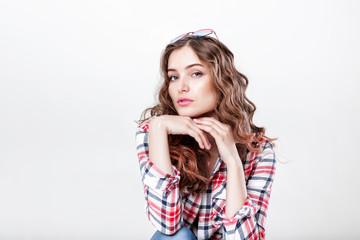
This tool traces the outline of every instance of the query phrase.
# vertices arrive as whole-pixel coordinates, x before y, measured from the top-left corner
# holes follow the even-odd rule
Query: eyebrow
[[[187,69],[191,68],[195,66],[199,66],[204,67],[202,64],[198,63],[193,63],[195,64],[191,64],[185,67],[185,69]],[[174,71],[176,71],[176,69],[167,69],[167,72]]]

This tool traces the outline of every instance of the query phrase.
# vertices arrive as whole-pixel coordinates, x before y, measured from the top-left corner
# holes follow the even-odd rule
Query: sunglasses
[[[218,38],[214,30],[210,29],[203,29],[193,32],[189,32],[181,35],[171,40],[170,44],[174,43],[183,38],[187,36],[191,35],[197,38],[200,38],[211,34],[214,33],[217,39],[219,39]]]

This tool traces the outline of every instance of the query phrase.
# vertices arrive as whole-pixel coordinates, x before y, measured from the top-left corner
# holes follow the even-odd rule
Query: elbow
[[[173,217],[167,218],[167,224],[161,226],[163,227],[160,227],[166,231],[162,232],[166,235],[174,235],[181,227],[181,211],[178,211]]]
[[[163,214],[158,211],[154,211],[154,209],[149,208],[148,211],[148,215],[149,219],[155,227],[159,232],[165,235],[174,235],[181,227],[181,209],[179,208],[173,211]]]

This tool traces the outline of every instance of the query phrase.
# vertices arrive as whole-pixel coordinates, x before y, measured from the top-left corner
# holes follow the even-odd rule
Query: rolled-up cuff
[[[247,198],[242,208],[237,212],[230,218],[226,218],[225,214],[223,210],[222,211],[215,214],[214,219],[217,219],[212,223],[216,226],[220,226],[223,224],[226,229],[227,232],[234,230],[237,222],[246,218],[253,216],[259,211],[260,207],[256,204],[253,201],[248,195]]]
[[[144,179],[144,184],[148,186],[150,188],[156,191],[160,194],[165,197],[174,189],[178,187],[179,187],[180,175],[180,171],[174,166],[172,166],[174,174],[174,177],[170,174],[165,173],[158,168],[151,162],[148,159],[148,163],[145,170],[146,173]]]

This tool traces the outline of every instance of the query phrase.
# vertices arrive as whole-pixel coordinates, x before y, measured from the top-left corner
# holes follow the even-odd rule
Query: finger
[[[216,129],[219,127],[216,127],[213,125],[202,124],[198,124],[197,127],[204,131],[209,133],[210,135],[214,137],[216,141],[219,139],[220,139],[221,135],[218,130],[220,129]]]
[[[225,132],[227,129],[227,125],[222,123],[214,118],[208,117],[201,117],[203,118],[192,119],[197,123],[199,123],[209,125],[215,125],[224,130]]]
[[[225,136],[227,135],[227,131],[226,126],[224,127],[214,123],[213,121],[203,120],[199,120],[198,122],[197,120],[198,126],[206,126],[208,127],[203,129],[206,130],[210,130],[208,131],[214,130],[218,133],[216,134],[220,136]]]
[[[188,130],[188,134],[194,138],[198,142],[200,147],[203,149],[207,146],[208,140],[203,131],[199,129],[193,121],[189,121],[187,125]]]
[[[205,144],[207,141],[207,140],[204,135],[206,134],[196,126],[196,125],[191,118],[187,117],[184,117],[183,120],[185,124],[183,125],[184,127],[182,134],[186,134],[189,135],[195,139],[198,143],[200,147],[200,148],[204,149],[205,145]]]
[[[200,130],[194,122],[192,126],[191,126],[194,131],[197,132],[202,140],[202,144],[203,143],[205,148],[209,150],[211,147],[211,146],[207,137],[205,133],[203,132],[205,131]]]
[[[188,135],[189,135],[195,139],[198,143],[201,149],[204,149],[205,147],[205,143],[202,136],[195,130],[191,128],[189,129],[188,130]]]

